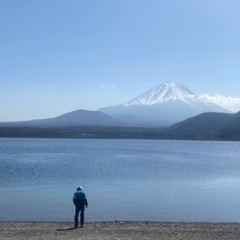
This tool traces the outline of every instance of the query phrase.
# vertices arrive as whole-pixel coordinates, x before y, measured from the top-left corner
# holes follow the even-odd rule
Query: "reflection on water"
[[[1,155],[0,160],[1,167],[0,172],[0,220],[72,221],[74,209],[72,202],[72,196],[77,185],[83,185],[89,201],[89,207],[86,212],[86,221],[128,220],[159,221],[213,221],[220,222],[239,221],[240,199],[240,165],[239,158],[240,150],[238,142],[177,141],[127,140],[75,140],[33,139],[0,139],[0,146]]]

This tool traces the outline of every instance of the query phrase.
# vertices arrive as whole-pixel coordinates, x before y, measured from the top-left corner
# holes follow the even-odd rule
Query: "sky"
[[[57,116],[77,109],[96,110],[103,107],[121,104],[164,82],[179,82],[195,93],[213,95],[218,94],[235,97],[240,97],[240,13],[240,1],[236,0],[20,0],[1,0],[0,8],[0,121],[13,121],[39,119]]]

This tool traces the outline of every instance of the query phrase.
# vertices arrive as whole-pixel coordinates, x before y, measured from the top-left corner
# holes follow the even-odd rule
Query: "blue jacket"
[[[86,206],[87,208],[88,204],[87,199],[85,194],[82,190],[78,190],[78,191],[74,193],[73,198],[73,202],[75,205],[82,206]]]

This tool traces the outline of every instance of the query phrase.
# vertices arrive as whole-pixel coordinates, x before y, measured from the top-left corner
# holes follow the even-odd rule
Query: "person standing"
[[[88,202],[86,196],[86,195],[83,191],[83,189],[80,185],[78,188],[77,186],[77,191],[74,193],[73,198],[73,202],[75,206],[75,215],[74,219],[75,223],[74,227],[77,228],[78,226],[78,222],[79,214],[80,212],[80,219],[81,227],[83,227],[84,223],[84,214],[85,206],[87,209],[88,205]]]

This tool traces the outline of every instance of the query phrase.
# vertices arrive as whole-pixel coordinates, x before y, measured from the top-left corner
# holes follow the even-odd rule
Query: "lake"
[[[240,142],[206,141],[141,140],[115,140],[71,139],[0,139],[0,221],[73,221],[74,207],[72,200],[73,193],[78,185],[82,185],[89,201],[89,206],[86,212],[86,221],[112,221],[116,220],[131,221],[184,221],[207,222],[240,222]]]

